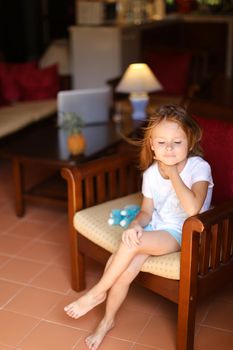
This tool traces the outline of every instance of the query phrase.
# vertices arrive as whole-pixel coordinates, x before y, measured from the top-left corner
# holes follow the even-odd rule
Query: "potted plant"
[[[83,153],[85,149],[86,144],[84,135],[82,133],[82,128],[84,127],[84,123],[82,118],[80,116],[73,112],[65,112],[61,115],[63,115],[63,119],[60,125],[60,127],[68,133],[67,142],[67,147],[71,154],[73,155],[77,155]]]

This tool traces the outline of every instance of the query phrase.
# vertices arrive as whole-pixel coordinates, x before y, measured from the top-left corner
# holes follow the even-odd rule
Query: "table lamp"
[[[132,118],[137,120],[146,119],[146,108],[148,104],[149,100],[148,92],[157,91],[162,90],[162,86],[151,70],[147,64],[143,63],[137,63],[133,64],[130,64],[116,88],[116,92],[130,93],[129,99],[131,103],[133,111]]]

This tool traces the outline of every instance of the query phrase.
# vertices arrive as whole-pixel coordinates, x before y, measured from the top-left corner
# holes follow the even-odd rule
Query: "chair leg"
[[[78,246],[78,234],[76,230],[74,230],[72,235],[71,248],[71,268],[72,288],[77,292],[82,290],[85,289],[85,258],[83,254],[79,251]]]
[[[179,350],[193,350],[194,342],[195,325],[196,303],[196,297],[194,296],[189,296],[191,297],[181,299],[181,297],[179,301],[178,310],[177,334],[177,345],[176,349]]]

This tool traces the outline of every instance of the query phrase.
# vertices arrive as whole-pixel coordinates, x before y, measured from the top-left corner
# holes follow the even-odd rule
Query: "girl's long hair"
[[[203,152],[201,147],[200,142],[202,135],[202,130],[195,120],[191,118],[183,107],[174,105],[162,105],[150,118],[148,124],[143,130],[143,138],[135,143],[140,146],[140,153],[139,166],[142,171],[146,170],[154,161],[154,154],[151,148],[150,140],[153,128],[157,125],[163,120],[166,120],[177,123],[184,131],[187,137],[188,141],[188,148],[189,150],[188,157],[193,156],[203,156]]]

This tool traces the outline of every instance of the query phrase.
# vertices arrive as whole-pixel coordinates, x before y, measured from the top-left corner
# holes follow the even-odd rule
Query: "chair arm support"
[[[190,293],[195,294],[197,282],[198,274],[203,276],[213,272],[223,267],[223,264],[227,264],[232,261],[232,256],[231,247],[233,239],[233,199],[232,199],[207,211],[189,218],[185,222],[183,228],[181,252],[181,287],[184,283],[187,289],[187,281],[189,281],[190,287]]]

